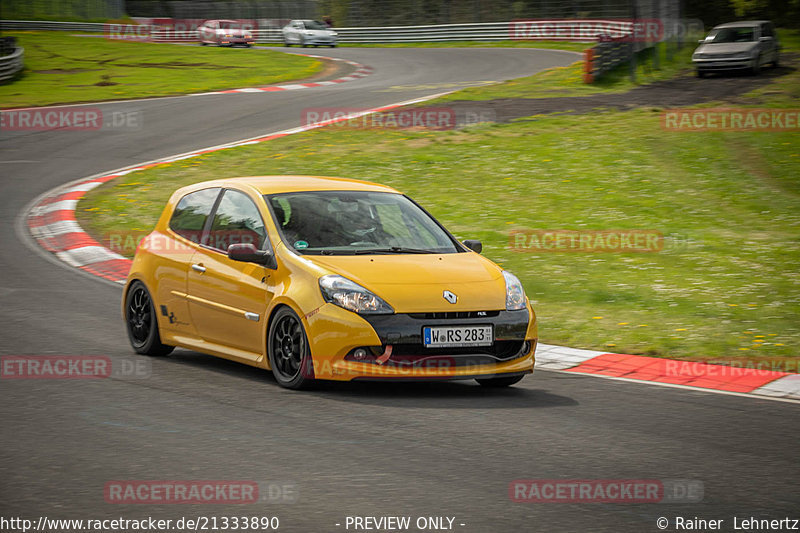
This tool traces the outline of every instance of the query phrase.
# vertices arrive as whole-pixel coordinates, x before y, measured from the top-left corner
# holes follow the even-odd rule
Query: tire
[[[200,45],[202,46],[206,46],[208,44],[204,41],[200,41]]]
[[[162,344],[159,331],[155,307],[149,292],[144,284],[139,281],[134,281],[128,289],[125,302],[125,310],[126,328],[131,345],[136,352],[143,355],[158,356],[168,355],[175,347]]]
[[[776,52],[772,63],[772,67],[774,68],[778,68],[779,66],[779,54],[780,53]]]
[[[268,334],[268,357],[273,374],[278,384],[285,388],[297,390],[306,389],[312,386],[314,379],[308,376],[312,367],[312,360],[307,338],[302,322],[294,311],[287,307],[282,307],[273,315]]]
[[[524,375],[519,375],[515,376],[494,378],[480,379],[475,380],[483,387],[496,388],[502,388],[507,387],[513,385],[517,383],[523,379]]]
[[[332,44],[328,46],[331,48],[336,48],[337,46],[337,44]]]
[[[704,78],[706,74],[705,72],[698,69],[697,71],[696,69],[696,76],[699,78]]]
[[[287,42],[289,41],[284,41],[284,47],[291,47],[291,43]]]
[[[300,44],[303,48],[307,48],[309,46],[306,42],[305,38],[303,38],[300,40]]]
[[[751,68],[750,73],[755,76],[759,75],[761,68],[761,55],[759,55],[754,64]]]

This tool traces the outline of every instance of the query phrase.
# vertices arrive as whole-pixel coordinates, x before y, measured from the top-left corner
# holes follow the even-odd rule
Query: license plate
[[[446,347],[492,346],[493,342],[493,333],[491,325],[482,325],[478,326],[432,326],[423,328],[424,345],[431,348]]]

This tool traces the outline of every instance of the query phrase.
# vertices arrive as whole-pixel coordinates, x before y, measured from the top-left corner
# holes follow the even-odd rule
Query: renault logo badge
[[[443,292],[443,296],[449,303],[454,304],[457,302],[457,296],[449,290],[446,290]]]

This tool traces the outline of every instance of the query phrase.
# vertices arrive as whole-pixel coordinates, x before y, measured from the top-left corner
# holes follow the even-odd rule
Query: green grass
[[[11,83],[0,85],[0,105],[4,108],[149,97],[192,93],[224,89],[267,85],[305,78],[319,71],[323,64],[310,58],[276,52],[220,48],[205,48],[110,40],[94,36],[79,37],[59,32],[19,32],[14,34],[25,51],[25,69],[22,75]]]
[[[614,351],[700,359],[741,356],[796,357],[800,334],[800,291],[795,268],[800,262],[800,135],[796,133],[673,133],[660,130],[659,114],[646,111],[585,116],[543,117],[534,122],[476,127],[456,132],[381,132],[332,128],[248,147],[232,149],[132,174],[94,191],[79,205],[80,222],[98,235],[111,230],[147,230],[154,223],[171,191],[178,186],[221,176],[306,173],[364,178],[394,186],[418,200],[461,238],[481,238],[485,255],[519,275],[539,315],[542,342]],[[525,228],[558,229],[653,229],[687,247],[670,253],[634,254],[534,254],[509,250],[509,230]]]
[[[797,358],[800,341],[800,285],[797,272],[800,255],[800,132],[664,132],[658,110],[641,109],[632,111],[534,117],[509,124],[484,124],[456,131],[382,131],[332,127],[250,146],[235,148],[134,173],[89,192],[78,208],[79,222],[97,236],[110,231],[149,231],[168,197],[178,186],[223,176],[281,174],[319,174],[361,178],[391,185],[415,198],[460,238],[479,238],[484,244],[484,254],[520,276],[539,317],[541,342],[619,352],[698,360],[753,360]],[[508,236],[514,229],[622,229],[659,231],[666,237],[667,249],[657,253],[534,253],[513,251]],[[797,103],[800,69],[745,97],[758,107]]]
[[[489,100],[501,98],[544,98],[570,96],[586,96],[596,94],[625,92],[637,86],[672,78],[678,73],[689,68],[693,46],[685,46],[679,51],[674,51],[669,57],[665,46],[660,46],[658,50],[659,58],[659,69],[654,68],[652,50],[640,53],[637,63],[636,82],[630,80],[628,64],[620,65],[593,83],[588,84],[583,81],[584,67],[583,59],[568,66],[552,68],[538,74],[488,86],[468,88],[446,96],[441,101],[470,100]]]

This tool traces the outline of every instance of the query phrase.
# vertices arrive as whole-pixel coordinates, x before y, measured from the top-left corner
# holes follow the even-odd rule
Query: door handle
[[[201,264],[192,264],[191,268],[196,271],[200,273],[204,273],[206,271],[206,267],[205,267]]]

